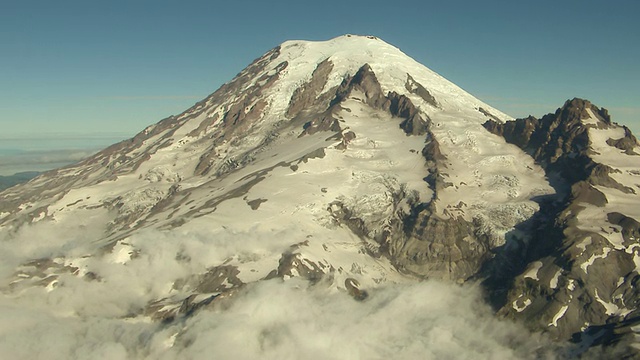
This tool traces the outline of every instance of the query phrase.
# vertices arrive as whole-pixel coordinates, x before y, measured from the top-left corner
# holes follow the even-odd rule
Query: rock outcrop
[[[520,259],[512,267],[515,277],[500,275],[499,267],[493,267],[485,284],[494,291],[494,303],[505,316],[524,319],[533,329],[549,331],[559,338],[568,339],[588,345],[621,343],[624,348],[623,353],[633,352],[629,345],[633,340],[632,324],[638,324],[637,315],[638,293],[633,289],[638,278],[638,220],[618,212],[607,212],[613,198],[632,197],[627,201],[633,201],[637,190],[620,182],[622,171],[602,162],[607,146],[615,147],[621,156],[629,156],[630,163],[640,164],[634,157],[639,145],[628,129],[612,123],[607,111],[597,107],[585,100],[572,99],[555,112],[538,119],[531,117],[503,123],[489,120],[484,124],[485,128],[526,151],[543,167],[559,192],[540,215],[540,220],[553,225],[544,227],[542,232],[533,232],[534,237],[524,246],[505,248],[501,257]],[[608,131],[614,131],[622,137],[606,139],[606,145],[596,143]]]

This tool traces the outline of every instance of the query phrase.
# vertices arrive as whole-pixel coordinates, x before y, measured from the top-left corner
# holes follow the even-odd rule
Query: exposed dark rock
[[[481,107],[479,107],[478,110],[479,112],[493,120],[498,121],[500,121],[500,119],[487,110]]]
[[[201,175],[206,174],[213,165],[218,155],[214,148],[216,147],[212,147],[206,152],[201,155],[195,169],[195,174],[199,174]]]
[[[636,334],[632,329],[640,324],[640,316],[635,315],[619,322],[613,322],[602,325],[589,326],[583,331],[574,333],[572,337],[572,342],[580,344],[584,346],[591,346],[583,355],[582,358],[593,359],[636,359],[638,356],[638,351],[636,345]]]
[[[351,141],[352,140],[356,138],[356,134],[352,131],[348,131],[341,133],[341,143],[336,146],[337,149],[342,150],[346,149]]]
[[[190,295],[183,299],[162,299],[148,303],[143,312],[145,315],[150,317],[154,320],[167,324],[171,323],[180,319],[183,319],[191,316],[201,309],[225,302],[243,287],[236,287],[229,290],[219,293],[210,294],[202,300],[202,294],[195,293]]]
[[[405,88],[411,93],[419,96],[423,99],[429,104],[435,107],[440,107],[436,100],[430,92],[419,83],[412,78],[411,75],[407,74],[407,80],[405,84]]]
[[[349,76],[344,79],[341,84],[335,91],[335,97],[329,102],[329,107],[318,115],[314,117],[303,125],[303,131],[299,136],[311,135],[317,132],[322,131],[340,132],[342,130],[336,113],[343,110],[341,104],[353,91],[358,90],[365,94],[366,100],[369,105],[377,104],[384,98],[379,84],[373,72],[368,64],[365,64],[353,77]],[[301,89],[301,93],[307,93]]]
[[[298,161],[298,163],[306,163],[311,159],[320,158],[320,159],[325,157],[326,156],[325,149],[323,148],[319,148],[307,154],[306,154],[301,158]]]
[[[228,265],[222,265],[210,269],[204,274],[199,277],[195,291],[199,293],[216,293],[225,291],[231,288],[243,285],[243,283],[237,276],[239,273],[238,269],[234,266]]]
[[[548,174],[557,173],[570,184],[585,180],[589,180],[592,184],[615,188],[631,194],[632,189],[622,186],[609,176],[611,169],[607,170],[604,165],[597,164],[591,159],[590,140],[588,134],[588,127],[594,125],[584,125],[581,120],[589,117],[587,109],[592,110],[604,127],[612,124],[606,109],[601,109],[593,105],[588,101],[576,98],[567,101],[563,107],[558,109],[554,114],[548,114],[539,120],[531,116],[524,119],[518,119],[504,123],[489,120],[482,125],[492,133],[503,136],[507,142],[514,144],[526,151],[545,169]],[[628,137],[620,143],[628,144],[635,139]]]
[[[236,103],[231,106],[226,114],[223,119],[223,121],[226,127],[237,127],[245,121],[246,118],[248,122],[249,121],[254,120],[259,117],[267,103],[261,100],[254,104],[253,98],[246,98],[244,101]]]
[[[620,226],[622,228],[621,232],[623,236],[624,242],[629,246],[634,243],[640,241],[640,222],[623,214],[617,212],[607,213],[607,218],[609,223]]]
[[[603,207],[608,203],[606,196],[587,182],[581,181],[572,185],[571,189],[571,193],[570,202],[574,206],[581,206],[578,204],[589,204],[594,205],[599,207]]]
[[[422,150],[421,153],[427,162],[428,166],[434,165],[439,162],[446,160],[446,156],[442,154],[438,143],[435,139],[432,134],[427,134],[425,141],[425,145]]]
[[[430,132],[426,134],[425,145],[421,151],[422,155],[426,161],[426,165],[427,175],[424,179],[434,191],[434,198],[437,198],[438,191],[447,186],[443,176],[440,173],[440,167],[446,158],[441,152],[438,143]]]
[[[282,253],[282,257],[280,258],[278,268],[267,275],[266,279],[290,277],[299,276],[314,283],[322,279],[326,272],[334,270],[332,267],[312,262],[305,258],[299,253],[292,252]]]
[[[332,106],[342,102],[355,91],[359,91],[365,94],[365,102],[372,107],[378,109],[389,107],[384,105],[388,100],[384,95],[376,76],[369,64],[364,64],[354,76],[345,78],[342,83],[337,89],[335,98],[331,102]]]
[[[528,241],[515,243],[499,252],[495,259],[502,258],[501,263],[508,264],[507,258],[519,259],[510,266],[520,276],[498,276],[500,264],[494,267],[486,283],[494,304],[502,315],[523,319],[533,330],[544,330],[561,339],[594,336],[595,344],[615,341],[623,336],[602,330],[620,322],[622,317],[609,309],[636,309],[637,295],[631,292],[635,266],[633,252],[617,250],[603,234],[620,231],[624,240],[623,246],[630,246],[637,242],[639,222],[619,213],[609,213],[606,220],[613,226],[598,233],[581,229],[588,224],[578,222],[578,215],[587,206],[605,207],[609,200],[596,186],[612,188],[631,194],[636,192],[616,181],[609,175],[616,171],[608,166],[594,162],[588,131],[591,127],[606,128],[614,125],[605,109],[599,109],[586,100],[574,99],[566,102],[563,107],[539,120],[533,117],[502,123],[489,120],[483,125],[491,132],[503,136],[507,142],[517,145],[527,152],[544,168],[558,192],[557,199],[543,206],[536,218],[546,224],[532,224],[528,231],[533,237]],[[625,137],[617,140],[608,140],[608,144],[630,152],[636,145],[636,139],[625,128]],[[587,109],[596,115],[597,124],[581,122],[589,116]],[[523,276],[526,267],[538,269],[533,275]],[[604,331],[595,337],[595,329]],[[583,331],[586,323],[592,325]]]
[[[364,290],[360,289],[360,285],[358,281],[352,278],[347,278],[345,281],[345,287],[347,290],[348,294],[358,301],[364,301],[368,296],[368,294],[366,290]]]
[[[239,272],[235,266],[227,265],[221,265],[209,269],[206,273],[189,277],[176,281],[173,286],[173,289],[186,292],[192,294],[185,298],[171,299],[163,299],[150,303],[145,310],[146,314],[156,319],[164,321],[171,321],[178,315],[189,316],[198,309],[211,303],[213,300],[231,293],[245,285],[237,276]],[[202,299],[203,294],[211,295]],[[196,298],[200,298],[202,300],[196,301]]]
[[[210,127],[216,123],[219,119],[219,115],[216,113],[208,117],[200,123],[198,127],[190,132],[188,136],[195,137],[205,132]]]
[[[289,117],[294,117],[304,110],[309,108],[313,103],[321,92],[326,84],[329,75],[333,67],[333,63],[328,59],[324,59],[316,68],[312,74],[311,79],[300,87],[295,90],[291,98],[286,114]]]
[[[588,167],[589,173],[588,180],[591,184],[596,185],[602,186],[619,190],[624,193],[631,194],[635,194],[635,190],[632,188],[624,186],[609,176],[609,174],[620,171],[615,170],[608,166],[601,164],[594,164]]]
[[[311,135],[317,132],[324,131],[338,132],[342,130],[341,129],[338,119],[334,117],[333,112],[330,110],[312,120],[305,123],[303,127],[303,131],[300,136],[307,135]]]
[[[58,279],[65,274],[77,274],[80,268],[65,264],[50,258],[39,258],[24,263],[18,267],[12,277],[12,279],[7,287],[13,291],[31,286],[46,287],[51,287],[56,286]]]
[[[638,140],[636,138],[631,132],[629,128],[623,125],[623,127],[625,134],[623,138],[617,139],[608,139],[607,142],[608,145],[612,146],[625,151],[626,154],[631,155],[640,155],[635,152],[635,148],[639,146]]]
[[[389,112],[394,116],[405,119],[401,122],[400,127],[409,135],[423,135],[427,133],[431,119],[424,119],[417,109],[408,97],[392,92],[385,96],[373,71],[369,65],[365,64],[355,75],[354,77],[345,79],[336,92],[336,97],[332,102],[333,105],[338,104],[348,97],[355,90],[365,93],[365,102],[375,109],[381,109]]]
[[[424,119],[417,109],[413,104],[410,99],[403,95],[400,95],[394,92],[392,92],[387,95],[389,102],[389,110],[392,115],[406,119],[400,123],[400,127],[404,130],[407,135],[423,135],[427,133],[430,125],[430,119]]]
[[[365,225],[365,222],[355,214],[352,210],[347,207],[340,201],[334,201],[330,203],[327,209],[335,221],[339,224],[345,224],[353,233],[361,238],[367,238],[370,232]]]
[[[450,280],[460,282],[466,281],[478,272],[483,262],[488,259],[490,246],[488,240],[484,235],[476,233],[475,226],[460,217],[443,219],[435,215],[432,206],[418,211],[413,222],[413,226],[403,229],[407,232],[401,237],[396,236],[389,239],[388,250],[390,258],[396,267],[416,275]]]
[[[336,90],[334,99],[330,103],[330,107],[319,116],[305,123],[302,135],[315,133],[319,131],[330,131],[337,132],[341,130],[339,121],[335,114],[343,109],[340,104],[355,92],[359,92],[365,95],[364,102],[373,108],[388,111],[394,116],[403,118],[400,127],[409,135],[425,135],[428,131],[430,119],[424,117],[406,96],[391,92],[385,96],[373,71],[369,65],[365,63],[353,77],[347,77]],[[308,90],[303,87],[299,94],[307,94]],[[305,95],[296,95],[301,98]]]
[[[247,200],[247,204],[251,207],[252,210],[258,210],[261,204],[268,201],[267,199],[258,198],[258,199],[251,200]]]
[[[530,116],[524,119],[517,119],[513,121],[509,121],[505,123],[501,123],[493,120],[489,120],[483,124],[486,129],[493,133],[504,137],[507,142],[514,144],[523,149],[529,145],[533,132],[537,130],[540,121],[534,117]],[[535,148],[535,145],[530,146]]]

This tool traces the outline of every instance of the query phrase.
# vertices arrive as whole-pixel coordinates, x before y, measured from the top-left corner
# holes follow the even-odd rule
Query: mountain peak
[[[344,34],[328,40],[313,41],[309,40],[288,40],[282,43],[279,47],[285,48],[291,46],[307,44],[320,43],[329,44],[333,46],[343,46],[347,44],[355,49],[360,46],[366,46],[366,44],[384,47],[396,48],[394,46],[375,36],[371,35]]]
[[[62,313],[90,319],[103,316],[135,333],[132,323],[164,324],[143,337],[181,353],[193,344],[192,318],[206,318],[232,308],[235,301],[261,301],[246,295],[264,286],[278,289],[291,280],[315,286],[296,288],[354,298],[363,306],[390,287],[401,287],[427,279],[458,283],[487,279],[482,284],[500,313],[526,322],[529,327],[565,340],[591,326],[606,326],[638,311],[636,284],[640,276],[638,182],[640,157],[635,136],[611,121],[606,111],[582,99],[569,100],[553,114],[514,120],[476,98],[382,40],[371,36],[344,35],[327,41],[288,41],[259,57],[232,80],[183,113],[152,125],[130,140],[115,145],[75,165],[50,172],[0,194],[0,240],[0,257],[8,300],[46,310],[55,301]],[[109,307],[77,305],[84,297],[114,305]],[[260,328],[253,342],[260,344],[271,330]],[[152,350],[126,349],[133,354],[153,354]]]
[[[564,114],[565,121],[590,119],[593,114],[594,119],[601,122],[605,125],[611,125],[611,120],[607,110],[603,108],[600,108],[593,104],[589,100],[578,98],[574,98],[566,101],[565,104],[557,110]]]

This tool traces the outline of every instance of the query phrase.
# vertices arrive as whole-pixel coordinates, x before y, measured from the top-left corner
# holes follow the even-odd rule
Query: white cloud
[[[45,309],[30,309],[22,306],[0,305],[0,352],[10,358],[93,359],[124,359],[128,358],[197,359],[223,358],[228,359],[377,359],[400,358],[439,359],[445,358],[474,359],[552,358],[552,349],[541,335],[533,335],[518,325],[496,319],[482,303],[477,290],[429,281],[412,285],[392,286],[374,290],[367,301],[357,302],[344,293],[330,290],[320,285],[311,288],[302,280],[279,281],[272,280],[250,287],[228,307],[200,311],[187,321],[165,326],[160,324],[97,316],[55,316]],[[174,346],[166,347],[176,333]]]
[[[359,303],[327,281],[312,285],[301,279],[261,281],[245,287],[228,300],[198,311],[189,318],[166,324],[155,322],[141,315],[142,308],[150,301],[166,296],[174,280],[200,271],[235,254],[281,253],[296,235],[294,231],[267,234],[251,229],[242,232],[221,230],[184,231],[179,229],[169,232],[142,232],[126,240],[140,252],[138,256],[123,264],[106,260],[97,256],[85,259],[85,265],[101,277],[101,281],[87,281],[70,274],[59,276],[60,285],[50,292],[38,287],[9,291],[4,285],[0,299],[0,354],[7,358],[88,359],[209,359],[214,358],[237,359],[379,359],[398,358],[441,359],[445,358],[474,359],[552,358],[553,346],[544,336],[530,333],[520,325],[497,319],[483,300],[479,288],[429,281],[383,286],[367,290],[370,297]],[[80,220],[75,227],[64,227],[54,223],[41,222],[0,238],[0,274],[4,280],[19,263],[33,257],[54,257],[62,254],[80,259],[94,247],[103,229],[95,224],[105,223],[103,218]],[[191,262],[177,261],[178,252],[190,257]]]
[[[521,325],[497,319],[485,302],[478,286],[461,286],[433,281],[386,285],[367,289],[370,297],[359,303],[327,281],[312,286],[303,279],[261,281],[245,287],[228,300],[196,312],[192,317],[167,324],[152,321],[142,315],[142,310],[149,302],[167,296],[174,281],[190,274],[201,273],[212,263],[218,263],[231,254],[253,250],[257,253],[282,250],[258,234],[252,237],[250,231],[225,238],[222,233],[210,238],[191,233],[145,233],[128,240],[141,254],[125,264],[107,261],[98,257],[87,258],[85,265],[100,276],[101,281],[88,281],[68,273],[60,276],[58,285],[51,293],[41,287],[8,289],[7,284],[16,266],[31,258],[54,257],[66,251],[65,255],[80,259],[101,230],[88,221],[75,228],[56,227],[54,223],[26,227],[8,238],[0,238],[0,353],[4,358],[93,359],[185,359],[227,358],[232,359],[376,359],[399,358],[440,359],[444,358],[475,359],[552,358],[558,348],[542,335],[530,333]],[[175,259],[178,252],[190,256],[192,262],[182,262]],[[276,239],[289,234],[275,234]]]
[[[268,359],[387,359],[391,358],[420,359],[466,358],[484,359],[533,358],[540,355],[551,356],[543,349],[544,339],[540,336],[534,336],[524,329],[514,324],[497,320],[482,301],[478,289],[429,281],[406,285],[387,286],[370,292],[370,296],[365,302],[356,302],[344,293],[330,290],[319,285],[310,288],[303,280],[278,281],[272,280],[250,288],[228,308],[201,312],[186,323],[186,330],[178,336],[175,345],[164,353],[164,358],[205,358],[209,357],[243,359],[259,358]]]

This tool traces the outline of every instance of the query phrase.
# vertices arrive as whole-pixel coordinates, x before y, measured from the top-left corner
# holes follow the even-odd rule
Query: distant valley
[[[34,171],[28,171],[24,172],[20,172],[9,176],[4,176],[0,175],[0,191],[21,183],[27,182],[28,181],[40,174],[40,172]]]

